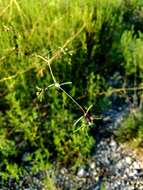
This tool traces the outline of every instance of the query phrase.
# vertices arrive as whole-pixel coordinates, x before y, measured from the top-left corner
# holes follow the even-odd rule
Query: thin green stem
[[[84,114],[85,116],[86,112],[85,111],[79,103],[69,94],[61,87],[59,85],[59,89],[60,89],[73,101],[80,109]]]
[[[86,116],[89,111],[93,105],[90,105],[86,111],[85,116]]]
[[[84,116],[82,116],[77,120],[76,120],[73,126],[76,126],[77,124]]]
[[[52,78],[55,84],[57,83],[52,71],[50,64],[48,62],[48,64]]]
[[[44,89],[47,90],[48,90],[48,88],[55,86],[55,83],[54,83],[50,85],[46,88]]]
[[[36,56],[38,57],[45,61],[46,62],[47,62],[51,75],[53,80],[55,84],[57,83],[52,71],[51,67],[49,63],[48,59],[46,59],[43,57],[39,55]]]
[[[65,83],[60,83],[60,87],[61,86],[69,84],[72,84],[72,82],[63,82]]]

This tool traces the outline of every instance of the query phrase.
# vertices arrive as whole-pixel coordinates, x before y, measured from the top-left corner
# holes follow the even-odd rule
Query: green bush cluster
[[[71,85],[62,86],[80,105],[86,109],[92,104],[93,105],[91,113],[99,112],[109,105],[108,95],[113,90],[108,81],[113,74],[118,71],[126,81],[126,85],[136,86],[140,87],[142,84],[143,69],[142,62],[142,40],[143,4],[141,0],[109,0],[87,0],[83,1],[79,0],[74,1],[64,0],[45,0],[39,1],[29,0],[6,0],[0,2],[0,109],[0,157],[1,161],[0,166],[0,177],[6,179],[10,177],[17,178],[25,173],[29,169],[36,172],[50,166],[54,160],[60,165],[64,165],[74,168],[80,163],[85,162],[91,151],[94,141],[90,128],[83,119],[77,126],[73,126],[74,122],[83,114],[74,102],[63,92],[53,87],[45,91],[44,89],[49,85],[53,83],[51,74],[46,62],[39,58],[38,55],[51,59],[54,57],[51,63],[52,70],[56,79],[59,83],[71,81]],[[38,89],[41,89],[43,93],[40,99],[36,96]],[[103,92],[107,92],[100,96],[97,95]],[[78,127],[81,128],[75,132]]]
[[[132,146],[137,147],[143,147],[143,116],[142,111],[132,109],[132,110],[128,116],[124,118],[123,122],[122,123],[121,128],[116,132],[117,138],[120,142],[127,142],[132,144]]]

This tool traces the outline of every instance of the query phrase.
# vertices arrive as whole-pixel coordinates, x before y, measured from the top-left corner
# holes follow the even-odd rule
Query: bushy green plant
[[[0,86],[1,84],[1,109],[2,113],[0,116],[1,134],[0,147],[1,151],[0,155],[1,159],[0,169],[1,169],[0,177],[5,180],[9,178],[17,178],[25,173],[25,168],[34,172],[48,168],[54,159],[60,165],[64,164],[68,166],[73,166],[84,161],[89,156],[90,150],[93,144],[93,138],[88,135],[89,128],[84,123],[83,129],[75,132],[76,129],[73,125],[77,118],[81,115],[80,111],[66,95],[58,90],[54,89],[50,89],[44,93],[41,101],[36,97],[37,87],[43,89],[50,85],[52,80],[49,70],[47,70],[46,64],[35,55],[37,54],[52,57],[56,51],[60,51],[60,56],[54,60],[53,71],[56,77],[59,82],[65,82],[68,80],[73,82],[72,86],[66,88],[74,98],[76,95],[75,89],[76,87],[74,77],[71,76],[72,70],[72,55],[76,51],[75,44],[84,43],[83,34],[79,33],[76,42],[71,39],[71,43],[68,44],[68,49],[62,47],[64,43],[76,34],[83,26],[85,22],[89,22],[87,9],[92,7],[88,1],[80,6],[80,1],[68,3],[55,0],[51,1],[36,2],[32,1],[11,0],[11,1],[0,2],[1,14],[0,39],[1,49],[0,54],[1,58]],[[83,132],[85,129],[87,133]],[[79,93],[81,88],[80,86]]]
[[[137,110],[133,109],[130,114],[126,117],[124,119],[122,123],[121,128],[117,131],[116,135],[117,133],[117,139],[118,137],[119,141],[124,142],[132,142],[132,145],[137,146],[143,146],[143,116],[142,111]]]
[[[58,190],[55,186],[52,176],[49,176],[49,174],[47,174],[43,182],[43,189],[41,190]]]

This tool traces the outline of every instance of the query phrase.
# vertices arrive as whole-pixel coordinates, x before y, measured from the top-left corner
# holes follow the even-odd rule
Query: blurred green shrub
[[[130,114],[126,117],[124,119],[120,128],[116,133],[118,140],[122,142],[126,142],[126,140],[129,144],[131,142],[133,146],[138,147],[138,146],[143,147],[143,116],[142,111],[137,110],[133,109]]]

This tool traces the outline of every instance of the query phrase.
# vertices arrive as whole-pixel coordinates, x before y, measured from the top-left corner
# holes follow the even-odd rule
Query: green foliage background
[[[43,95],[41,101],[36,97],[37,87],[44,89],[53,82],[46,62],[37,57],[38,54],[50,59],[58,53],[51,63],[52,70],[56,78],[59,83],[64,82],[71,81],[72,85],[65,86],[64,89],[82,105],[86,109],[93,103],[91,113],[99,112],[109,105],[108,95],[114,90],[108,81],[113,74],[118,71],[122,76],[126,82],[124,86],[136,87],[141,88],[143,76],[143,34],[143,4],[142,0],[101,0],[87,0],[83,1],[79,0],[74,1],[64,0],[43,0],[39,1],[31,0],[0,0],[0,103],[0,177],[4,180],[11,176],[17,178],[27,170],[27,165],[34,173],[46,167],[48,168],[54,159],[60,165],[65,165],[74,169],[80,163],[85,162],[90,155],[94,140],[89,127],[84,120],[79,123],[80,130],[75,133],[74,123],[82,114],[76,105],[62,92],[53,88],[48,89]],[[138,97],[141,101],[142,94],[141,92]],[[97,95],[103,92],[107,92],[100,96]],[[122,88],[122,85],[113,87]],[[143,131],[140,126],[138,131]],[[128,96],[127,92],[122,96]]]

